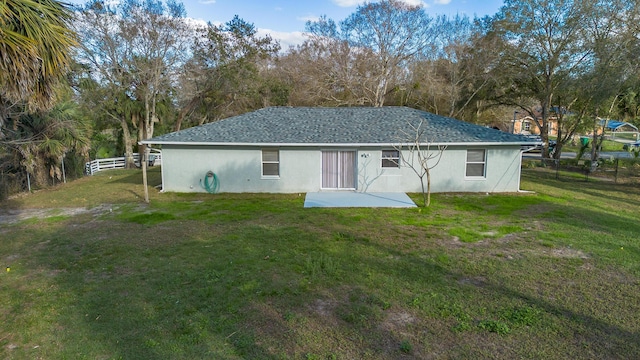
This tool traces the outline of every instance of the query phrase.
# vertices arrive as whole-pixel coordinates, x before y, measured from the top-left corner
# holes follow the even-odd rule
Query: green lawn
[[[611,140],[603,140],[601,151],[606,152],[616,152],[623,151],[624,142],[622,142]],[[580,144],[572,145],[569,143],[562,147],[562,152],[579,152],[580,148]],[[589,146],[585,153],[591,153],[591,146]],[[590,145],[593,139],[590,138]]]
[[[493,195],[434,194],[431,208],[399,209],[303,209],[304,195],[232,194],[161,194],[151,187],[151,205],[142,203],[141,173],[137,171],[113,171],[11,200],[0,207],[21,210],[84,207],[92,211],[72,215],[66,210],[41,210],[38,217],[0,225],[0,266],[11,269],[0,274],[0,358],[9,359],[457,359],[497,358],[580,359],[607,358],[629,359],[640,358],[640,251],[639,240],[640,187],[574,180],[558,181],[541,169],[524,170],[522,187],[533,193]],[[149,175],[153,186],[161,180],[157,168]]]

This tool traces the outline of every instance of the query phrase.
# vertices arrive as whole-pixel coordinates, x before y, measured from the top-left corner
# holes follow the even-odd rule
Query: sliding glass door
[[[356,151],[322,151],[322,189],[348,189],[352,190],[356,188]]]

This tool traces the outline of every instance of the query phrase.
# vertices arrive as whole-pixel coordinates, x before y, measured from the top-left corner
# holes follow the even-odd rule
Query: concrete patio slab
[[[304,208],[319,207],[383,207],[402,208],[417,207],[415,203],[404,193],[367,193],[347,191],[337,191],[333,192],[314,192],[306,194]]]

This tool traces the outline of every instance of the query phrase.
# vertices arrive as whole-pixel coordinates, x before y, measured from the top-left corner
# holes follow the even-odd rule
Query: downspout
[[[521,184],[522,168],[522,164],[523,154],[528,151],[535,149],[535,146],[531,146],[533,147],[525,148],[526,149],[521,148],[520,153],[519,160],[520,158],[520,163],[518,169],[518,193],[533,193],[530,191],[523,190],[520,188]]]
[[[141,144],[142,152],[140,155],[141,162],[143,173],[144,200],[146,204],[150,203],[149,202],[148,182],[147,179],[147,145],[145,144]]]

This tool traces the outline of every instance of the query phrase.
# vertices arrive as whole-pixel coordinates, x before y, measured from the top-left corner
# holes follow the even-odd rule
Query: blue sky
[[[306,21],[316,19],[323,14],[337,21],[342,20],[355,11],[358,4],[362,4],[364,0],[183,0],[188,16],[197,20],[210,21],[217,24],[229,21],[235,14],[246,21],[254,24],[261,34],[269,33],[274,38],[280,41],[283,48],[302,42],[304,38],[303,33]],[[428,14],[433,16],[443,14],[449,15],[464,14],[471,17],[478,16],[492,15],[496,13],[502,4],[502,0],[400,0],[413,5],[422,4]],[[80,0],[69,0],[73,3],[84,3]]]

